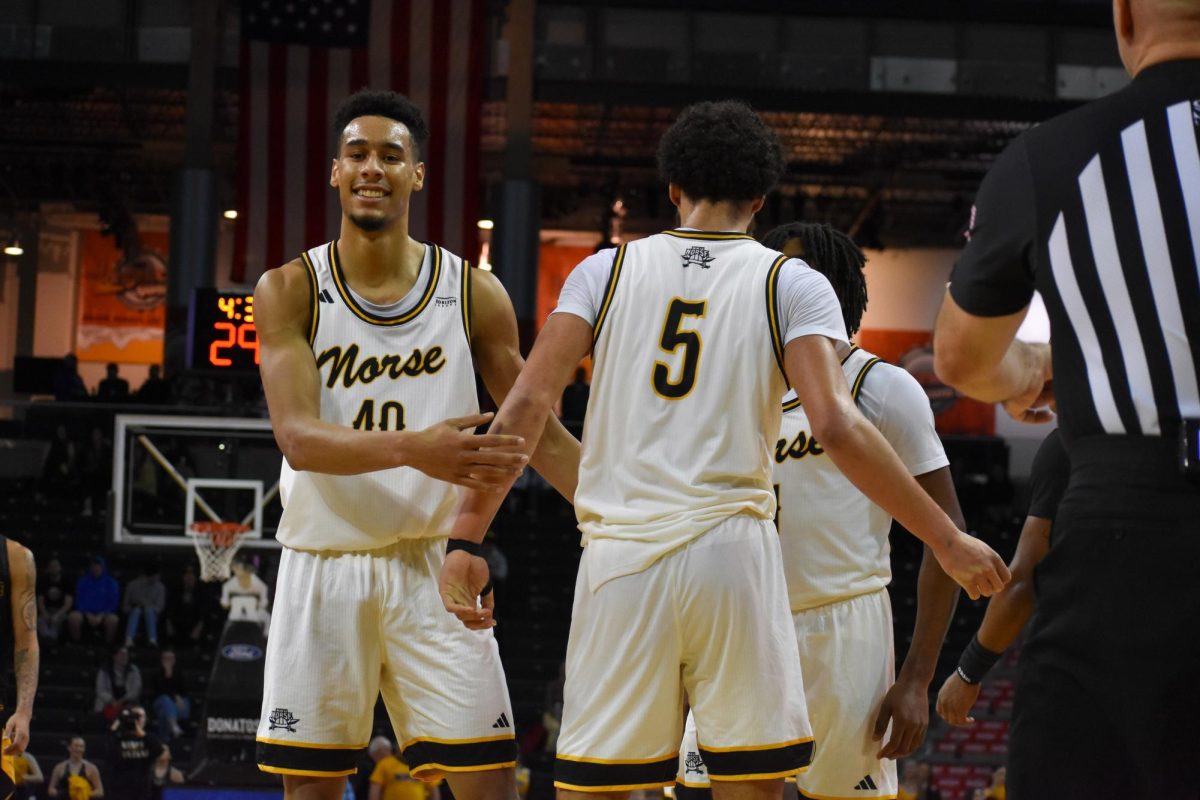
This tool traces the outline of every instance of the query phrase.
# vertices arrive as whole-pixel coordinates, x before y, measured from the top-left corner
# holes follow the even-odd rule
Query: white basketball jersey
[[[313,296],[310,340],[320,376],[320,419],[360,430],[420,430],[445,419],[479,413],[469,333],[470,299],[467,262],[435,245],[428,244],[420,275],[408,297],[384,309],[356,297],[346,282],[335,242],[308,250],[302,257],[311,279]],[[364,550],[384,547],[399,539],[444,536],[459,497],[458,488],[407,467],[346,476],[292,470],[285,459],[281,477],[281,498],[285,507],[276,538],[286,546],[306,550]]]
[[[857,489],[841,472],[811,434],[809,420],[798,400],[791,394],[785,399],[781,429],[774,448],[774,478],[779,504],[778,522],[791,607],[796,612],[885,588],[891,579],[890,544],[891,516]],[[856,347],[843,361],[843,369],[853,397],[869,421],[879,427],[914,475],[946,466],[944,450],[934,430],[932,414],[920,388],[909,374]],[[903,430],[900,436],[881,423],[882,416]]]
[[[585,424],[580,472],[575,506],[586,546],[604,542],[611,577],[642,570],[669,551],[697,537],[726,517],[743,512],[767,520],[774,516],[770,449],[779,428],[780,398],[787,385],[782,370],[782,341],[775,299],[780,268],[787,259],[745,235],[671,231],[623,245],[614,258],[603,303],[595,323],[594,372]]]

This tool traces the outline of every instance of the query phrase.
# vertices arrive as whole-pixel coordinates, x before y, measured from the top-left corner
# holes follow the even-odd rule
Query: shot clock
[[[254,323],[253,295],[241,292],[223,291],[212,288],[195,288],[193,294],[189,317],[189,368],[200,370],[237,371],[257,371],[259,362],[258,338]]]

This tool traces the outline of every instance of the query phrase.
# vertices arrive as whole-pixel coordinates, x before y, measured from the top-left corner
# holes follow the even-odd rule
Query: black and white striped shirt
[[[1012,143],[989,171],[977,196],[968,244],[956,266],[949,290],[961,309],[979,316],[1002,316],[1022,310],[1036,289],[1043,294],[1051,323],[1055,384],[1060,424],[1068,441],[1095,434],[1174,436],[1182,419],[1200,416],[1200,60],[1180,60],[1145,68],[1126,89],[1040,125]]]

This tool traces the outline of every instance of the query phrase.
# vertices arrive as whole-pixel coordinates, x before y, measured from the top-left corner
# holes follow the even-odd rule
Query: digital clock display
[[[257,370],[259,363],[258,338],[254,323],[253,295],[239,292],[220,291],[212,288],[198,288],[193,291],[192,303],[189,314],[189,369]]]

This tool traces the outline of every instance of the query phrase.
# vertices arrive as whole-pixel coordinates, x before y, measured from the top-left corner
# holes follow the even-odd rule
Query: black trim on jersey
[[[868,372],[878,363],[883,359],[875,357],[865,363],[863,367],[861,368],[851,389],[852,397],[857,404],[861,392],[864,380]]]
[[[614,258],[606,288],[604,298],[594,326],[593,345],[598,341],[602,327],[608,313],[615,294],[628,244],[621,244]]]
[[[802,406],[801,402],[798,396],[797,397],[783,403],[782,410],[785,414]],[[846,355],[841,359],[840,363],[843,367],[853,354],[862,348],[852,343]],[[878,361],[877,357],[875,360]]]
[[[674,783],[678,769],[678,753],[662,760],[640,763],[617,763],[573,760],[559,757],[555,762],[555,786],[580,787],[584,789],[607,790],[611,791],[623,787],[665,786]]]
[[[421,299],[414,308],[395,317],[381,316],[368,311],[359,306],[350,292],[343,273],[338,255],[337,239],[329,244],[329,253],[332,273],[336,287],[343,300],[351,311],[362,320],[370,324],[382,326],[394,326],[406,323],[417,317],[431,301],[440,280],[442,265],[442,249],[436,244],[426,243],[426,247],[433,250],[433,263],[428,282]]]
[[[461,771],[478,769],[482,767],[514,765],[517,761],[518,751],[515,738],[511,736],[481,741],[445,742],[417,740],[403,747],[403,757],[413,774],[423,768],[444,768],[450,771]]]
[[[710,787],[691,787],[676,781],[674,788],[674,795],[677,800],[712,800],[712,792]]]
[[[310,346],[314,345],[319,322],[319,287],[316,270],[307,252],[302,252],[301,257],[302,262],[305,266],[311,288],[310,307],[310,320],[308,340]]]
[[[766,294],[767,312],[775,358],[787,386],[791,386],[785,369],[783,336],[784,332],[781,330],[778,312],[778,287],[779,275],[783,264],[790,259],[786,256],[780,255],[773,263],[767,275],[766,284]]]
[[[366,747],[358,748],[318,748],[270,743],[258,740],[256,750],[256,763],[262,767],[272,768],[305,774],[318,773],[341,774],[357,768],[358,762],[366,751]]]
[[[708,771],[710,780],[733,779],[745,776],[767,776],[791,773],[807,768],[811,763],[814,747],[813,739],[760,749],[724,751],[710,751],[700,744],[698,749]]]
[[[1142,432],[1130,390],[1128,377],[1115,325],[1103,290],[1087,224],[1081,193],[1077,188],[1070,196],[1062,212],[1069,250],[1077,284],[1096,334],[1117,410],[1127,434],[1138,435]],[[1089,401],[1094,405],[1094,400],[1089,397]]]
[[[697,231],[682,230],[673,229],[663,231],[662,234],[678,238],[705,240],[711,241],[716,240],[720,241],[746,239],[754,241],[754,237],[742,232],[719,232]]]
[[[471,316],[472,312],[471,305],[472,294],[471,291],[471,270],[470,263],[465,259],[461,259],[462,263],[461,292],[462,317],[468,345],[469,348],[472,340],[471,325]]]

